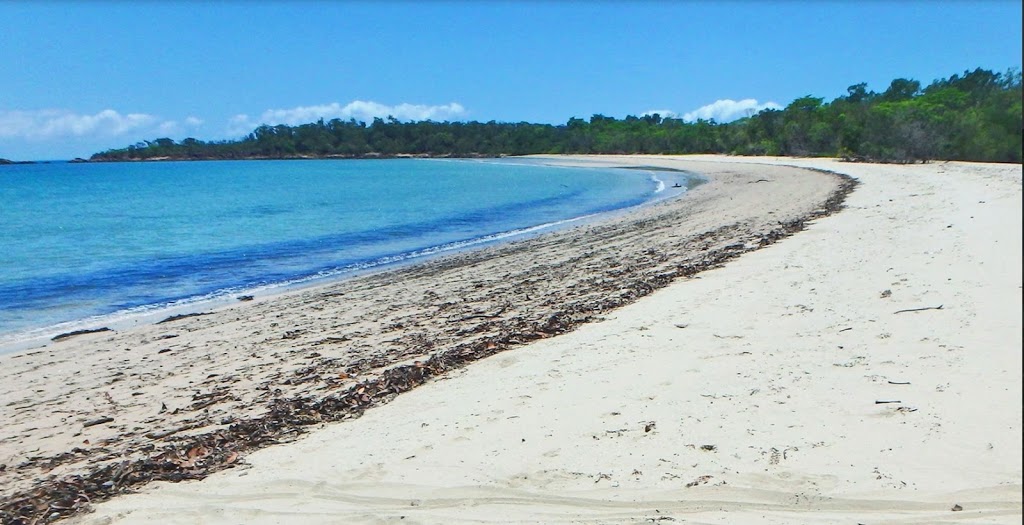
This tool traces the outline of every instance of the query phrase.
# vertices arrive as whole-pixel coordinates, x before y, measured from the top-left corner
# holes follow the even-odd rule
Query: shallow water
[[[468,161],[398,159],[386,160],[253,161],[80,164],[56,163],[0,167],[0,344],[48,330],[55,333],[110,317],[316,279],[338,277],[359,270],[534,232],[582,217],[639,204],[660,196],[667,180],[687,182],[687,176],[631,170],[558,168],[523,160]]]

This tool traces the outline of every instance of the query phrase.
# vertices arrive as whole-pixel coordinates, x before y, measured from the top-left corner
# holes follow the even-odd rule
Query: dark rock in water
[[[250,301],[254,299],[254,296],[250,295],[243,295],[237,297],[237,300],[242,301]]]
[[[0,158],[0,165],[6,165],[29,164],[35,164],[35,161],[14,161],[4,158]]]
[[[113,331],[107,327],[97,329],[91,329],[79,330],[71,332],[63,333],[53,337],[51,340],[54,341],[59,341],[67,339],[75,336],[102,332]]]
[[[89,162],[88,160],[81,158],[75,157],[77,158],[75,158],[71,160],[67,162],[71,163],[85,163]]]

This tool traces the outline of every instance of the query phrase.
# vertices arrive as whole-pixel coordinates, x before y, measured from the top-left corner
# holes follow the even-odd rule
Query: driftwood
[[[898,403],[902,403],[902,401],[898,400],[877,400],[876,399],[875,404],[887,404]]]
[[[168,317],[156,323],[157,324],[161,324],[175,321],[187,318],[201,316],[210,315],[210,312],[205,312],[201,313],[194,313],[174,315]]]
[[[930,307],[925,307],[910,309],[899,310],[893,313],[895,314],[907,312],[915,312],[927,310],[940,310],[943,308],[943,304],[938,306]]]
[[[112,331],[111,329],[107,327],[96,329],[87,329],[64,333],[55,336],[50,340],[55,341],[61,341],[75,336],[96,333]]]
[[[82,427],[89,427],[111,422],[115,420],[111,417],[107,416],[85,422]]]

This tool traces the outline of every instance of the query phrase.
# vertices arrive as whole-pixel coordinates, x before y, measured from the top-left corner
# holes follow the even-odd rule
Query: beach
[[[77,473],[92,483],[107,475],[109,495],[132,490],[72,518],[77,523],[484,522],[919,523],[923,522],[1020,523],[1021,503],[1021,166],[949,162],[902,166],[844,163],[829,159],[635,156],[551,157],[556,164],[675,168],[704,174],[710,180],[687,195],[567,230],[208,312],[122,331],[87,334],[0,359],[0,499],[14,500]],[[186,479],[221,470],[200,481],[142,483],[141,467],[153,456]],[[261,438],[246,444],[239,429],[255,429]],[[346,406],[319,402],[345,393]]]

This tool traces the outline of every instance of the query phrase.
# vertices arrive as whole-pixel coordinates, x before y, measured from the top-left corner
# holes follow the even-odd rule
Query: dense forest
[[[404,155],[462,157],[563,153],[600,154],[662,154],[721,153],[743,155],[825,156],[891,162],[914,162],[938,159],[1021,163],[1022,151],[1022,92],[1020,71],[996,72],[980,69],[934,81],[924,88],[918,80],[896,79],[881,93],[868,90],[865,83],[849,86],[847,94],[826,103],[823,98],[804,96],[780,110],[766,110],[729,123],[700,120],[692,122],[657,115],[629,116],[622,120],[595,114],[588,121],[574,117],[563,125],[487,122],[401,122],[393,118],[375,120],[371,123],[337,119],[294,126],[260,126],[241,140],[208,142],[189,138],[180,141],[162,138],[95,154],[91,161],[153,160],[158,159],[347,158],[388,157]]]

